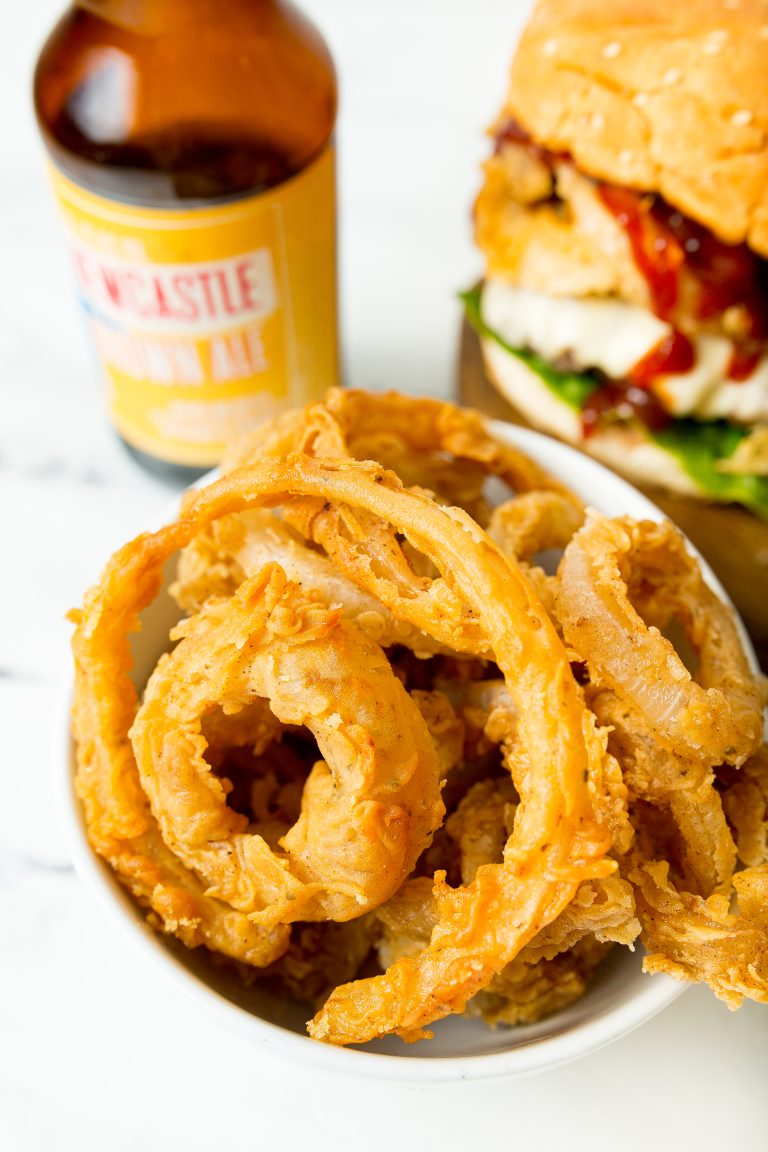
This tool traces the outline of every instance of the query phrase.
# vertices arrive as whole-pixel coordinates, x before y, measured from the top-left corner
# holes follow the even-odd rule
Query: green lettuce
[[[554,369],[545,359],[530,351],[517,348],[507,343],[500,335],[485,324],[481,312],[481,288],[477,286],[461,294],[469,323],[479,335],[493,340],[538,375],[556,396],[573,409],[580,411],[588,398],[599,386],[598,380],[588,372],[582,373]]]
[[[763,518],[768,519],[768,477],[750,473],[732,473],[719,470],[718,462],[730,457],[749,431],[726,420],[703,422],[677,418],[661,431],[648,433],[650,438],[674,457],[685,471],[704,491],[721,500],[741,503]]]
[[[676,417],[661,432],[642,426],[649,439],[671,454],[683,469],[704,492],[718,499],[741,503],[763,518],[768,519],[768,477],[755,474],[722,472],[717,464],[731,456],[748,433],[747,429],[725,420],[703,422]],[[589,372],[560,371],[534,353],[511,346],[496,332],[485,324],[481,312],[481,290],[479,286],[461,295],[469,323],[480,336],[491,339],[530,368],[559,399],[575,410],[581,410],[591,394],[601,386],[597,377]]]

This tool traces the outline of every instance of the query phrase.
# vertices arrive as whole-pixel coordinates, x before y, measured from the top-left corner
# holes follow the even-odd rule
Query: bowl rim
[[[127,896],[106,862],[96,855],[86,838],[81,805],[74,788],[73,749],[70,714],[74,677],[70,659],[61,680],[55,711],[52,756],[58,802],[67,846],[76,871],[91,892],[155,966],[165,973],[188,997],[241,1034],[283,1056],[332,1072],[410,1084],[517,1078],[557,1067],[603,1048],[648,1021],[677,999],[690,985],[660,974],[647,977],[630,998],[554,1036],[533,1039],[504,1051],[452,1056],[405,1056],[326,1045],[267,1020],[234,1003],[177,960],[164,945],[164,938],[147,924],[143,911],[136,904],[134,916],[117,896]],[[563,470],[544,459],[544,466],[558,476],[571,465],[598,481],[603,478],[613,486],[614,494],[652,519],[664,518],[661,511],[651,500],[623,478],[571,446],[537,432],[502,421],[488,421],[491,432],[530,453],[536,459],[552,456],[563,461]],[[728,605],[733,606],[723,586],[688,539],[688,547],[699,559],[708,583]],[[734,607],[737,626],[752,666],[757,667],[754,651],[743,623]],[[203,486],[214,477],[215,471],[201,478],[195,486]]]

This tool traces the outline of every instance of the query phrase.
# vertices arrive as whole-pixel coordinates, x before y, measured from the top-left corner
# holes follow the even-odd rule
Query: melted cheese
[[[632,428],[623,425],[609,426],[584,441],[579,414],[555,396],[537,374],[491,339],[483,339],[481,343],[487,372],[499,390],[532,426],[546,433],[552,434],[582,448],[611,467],[636,481],[655,484],[685,494],[702,494],[696,482],[687,475],[674,457]]]
[[[671,332],[671,327],[646,309],[612,298],[558,298],[515,287],[501,280],[491,279],[485,284],[482,297],[482,314],[485,324],[512,347],[529,349],[553,364],[567,356],[576,371],[598,369],[613,379],[627,378],[633,366]],[[671,415],[708,419],[725,418],[748,424],[768,420],[768,357],[763,356],[752,374],[743,381],[731,381],[725,377],[734,346],[725,337],[704,335],[693,340],[695,361],[690,371],[656,377],[651,388]]]

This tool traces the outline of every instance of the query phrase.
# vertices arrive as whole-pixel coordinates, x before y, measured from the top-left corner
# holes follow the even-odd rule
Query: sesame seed
[[[723,49],[723,42],[720,40],[707,39],[702,45],[702,52],[705,54],[714,56],[720,54]]]
[[[758,35],[762,39],[768,39],[768,25],[764,25],[760,27]]]
[[[680,81],[682,74],[679,68],[669,68],[664,74],[661,81],[666,85],[675,85]]]
[[[622,48],[620,42],[616,41],[611,41],[603,46],[601,54],[605,59],[614,59],[620,55]]]
[[[740,109],[733,113],[730,118],[731,124],[738,127],[749,125],[753,119],[753,113],[747,109]]]
[[[591,117],[591,127],[596,131],[600,131],[605,125],[605,117],[600,113],[594,113]]]
[[[631,162],[634,158],[634,152],[630,149],[626,149],[619,152],[618,159],[621,164],[627,164]]]
[[[722,0],[723,7],[728,10],[734,10],[738,9],[741,5],[741,0]]]
[[[542,54],[548,57],[553,57],[556,53],[558,49],[558,41],[555,39],[547,39],[542,46]]]
[[[645,107],[649,101],[649,96],[647,92],[638,92],[633,96],[632,101],[633,104],[638,107]]]

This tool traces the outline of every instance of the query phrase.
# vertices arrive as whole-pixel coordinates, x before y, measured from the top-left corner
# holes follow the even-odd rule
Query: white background
[[[749,1005],[733,1016],[703,989],[694,989],[641,1031],[578,1063],[525,1081],[419,1089],[332,1078],[266,1055],[193,1009],[100,913],[72,871],[58,823],[50,761],[51,721],[70,629],[63,618],[112,549],[164,512],[170,490],[142,474],[126,459],[100,416],[98,387],[82,335],[30,107],[29,90],[34,57],[59,8],[50,0],[3,1],[0,70],[0,504],[2,519],[0,622],[0,1147],[6,1152],[108,1152],[221,1148],[406,1149],[439,1145],[443,1149],[707,1149],[768,1147],[764,1097],[768,1049],[768,1010]],[[308,0],[303,8],[322,25],[334,52],[340,73],[342,110],[339,125],[343,332],[349,383],[449,395],[454,385],[459,316],[455,293],[477,275],[480,265],[471,245],[469,213],[486,144],[482,133],[501,101],[509,55],[529,4],[493,0]]]

